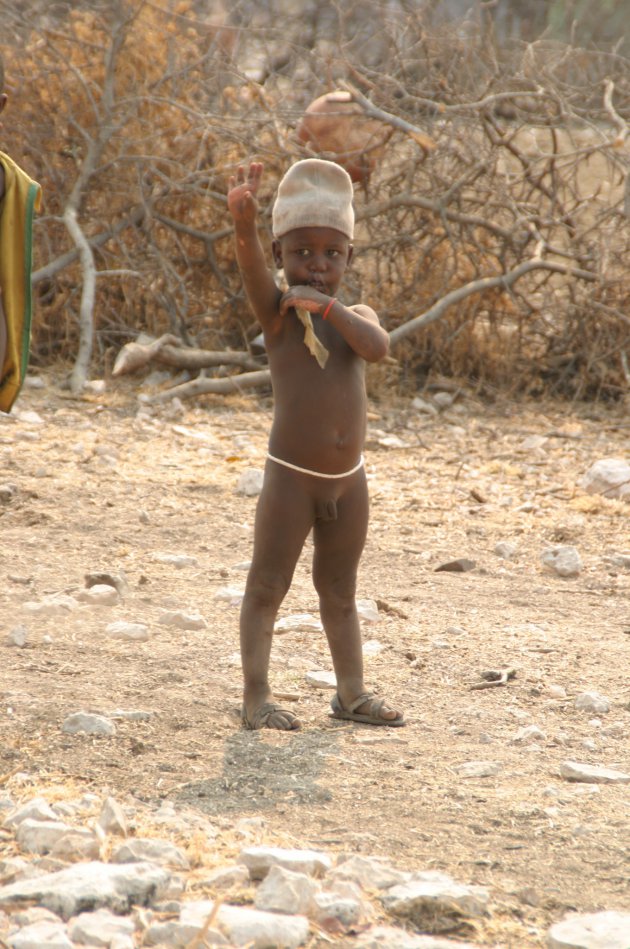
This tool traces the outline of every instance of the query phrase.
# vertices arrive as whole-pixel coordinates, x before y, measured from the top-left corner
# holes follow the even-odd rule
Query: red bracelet
[[[326,320],[332,307],[337,300],[337,299],[333,297],[330,300],[322,314],[322,320]]]

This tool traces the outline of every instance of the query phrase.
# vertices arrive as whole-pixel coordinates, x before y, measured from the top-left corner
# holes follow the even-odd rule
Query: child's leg
[[[313,506],[311,500],[304,491],[302,481],[291,472],[269,461],[265,473],[265,479],[256,512],[253,559],[248,576],[240,617],[240,633],[241,657],[244,681],[244,708],[246,720],[251,727],[268,727],[284,730],[300,727],[299,721],[291,712],[268,707],[274,704],[268,676],[273,630],[278,610],[290,586],[296,564],[313,521]]]
[[[313,578],[320,600],[320,614],[328,640],[337,681],[337,694],[342,707],[347,710],[357,698],[366,692],[364,684],[361,633],[356,607],[356,582],[358,566],[366,538],[369,506],[365,473],[362,469],[353,478],[353,483],[337,502],[337,520],[315,521],[313,536],[315,548],[313,564]],[[377,716],[385,722],[402,719],[400,713],[383,704],[378,709]],[[353,710],[357,714],[371,715],[373,702],[365,702]]]

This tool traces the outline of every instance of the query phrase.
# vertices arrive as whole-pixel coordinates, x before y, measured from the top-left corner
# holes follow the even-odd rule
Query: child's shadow
[[[187,784],[177,796],[211,814],[273,809],[279,804],[321,804],[332,800],[332,792],[318,783],[319,777],[330,774],[327,758],[338,758],[336,729],[296,731],[290,734],[272,733],[280,736],[276,744],[269,740],[270,732],[239,731],[231,735],[225,742],[223,773],[219,778],[210,778]]]

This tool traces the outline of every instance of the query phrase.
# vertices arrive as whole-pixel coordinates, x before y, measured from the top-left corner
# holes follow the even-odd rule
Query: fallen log
[[[210,351],[182,346],[180,340],[172,334],[166,334],[148,343],[131,342],[122,347],[116,359],[112,372],[113,377],[135,372],[153,362],[182,370],[199,371],[203,369],[221,366],[238,366],[244,369],[256,370],[260,369],[260,364],[249,353],[233,351]]]

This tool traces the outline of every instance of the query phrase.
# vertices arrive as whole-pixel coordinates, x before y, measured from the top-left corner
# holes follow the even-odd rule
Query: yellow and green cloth
[[[29,355],[32,305],[31,282],[32,254],[32,230],[34,211],[39,209],[41,194],[40,186],[27,175],[9,156],[0,151],[0,158],[5,178],[5,192],[0,204],[0,285],[2,292],[2,301],[7,323],[7,343],[4,363],[0,368],[0,411],[9,412],[19,393],[26,373]]]

